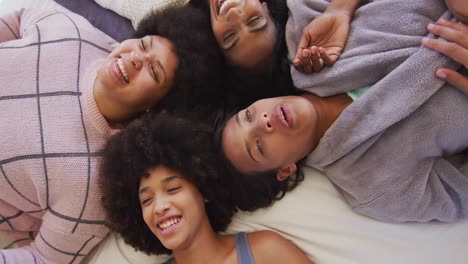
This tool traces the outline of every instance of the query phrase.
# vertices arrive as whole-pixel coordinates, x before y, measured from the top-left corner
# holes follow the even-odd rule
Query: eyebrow
[[[161,183],[167,183],[178,178],[180,178],[180,176],[173,175],[175,176],[170,176],[161,180]],[[144,187],[139,190],[139,194],[141,194],[148,191],[150,187],[148,186],[146,186]]]

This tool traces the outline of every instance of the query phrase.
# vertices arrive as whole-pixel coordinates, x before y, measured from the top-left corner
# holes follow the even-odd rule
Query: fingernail
[[[434,24],[428,24],[427,28],[430,30],[432,30],[434,28]]]
[[[309,55],[309,51],[307,50],[303,50],[302,56],[304,57],[308,57]]]
[[[426,37],[423,37],[421,41],[424,45],[425,44],[430,40]]]
[[[446,79],[447,78],[447,74],[443,71],[439,70],[436,71],[436,76],[442,79]]]

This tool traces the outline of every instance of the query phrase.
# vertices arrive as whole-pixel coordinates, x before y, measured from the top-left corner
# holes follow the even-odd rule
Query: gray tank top
[[[237,233],[235,237],[236,241],[236,248],[238,259],[238,264],[255,264],[255,262],[251,252],[250,247],[248,242],[247,233],[243,232],[239,232],[241,233]],[[172,257],[165,262],[162,264],[170,264],[174,261]]]

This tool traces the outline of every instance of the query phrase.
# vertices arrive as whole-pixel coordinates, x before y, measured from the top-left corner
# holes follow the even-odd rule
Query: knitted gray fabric
[[[435,70],[441,67],[458,68],[457,64],[445,56],[421,46],[421,38],[429,34],[425,26],[441,17],[451,19],[451,14],[447,11],[443,1],[429,0],[396,1],[365,1],[357,10],[351,26],[350,37],[342,57],[334,66],[316,74],[303,74],[292,69],[292,75],[295,83],[299,88],[324,96],[341,93],[360,87],[374,84],[372,88],[347,108],[327,131],[317,147],[310,155],[307,161],[309,165],[321,168],[341,191],[354,210],[377,219],[392,222],[441,220],[449,222],[467,216],[468,208],[468,97],[434,76]],[[287,27],[287,41],[290,53],[294,54],[300,33],[307,22],[325,10],[327,2],[316,0],[293,0],[288,2],[291,14]]]

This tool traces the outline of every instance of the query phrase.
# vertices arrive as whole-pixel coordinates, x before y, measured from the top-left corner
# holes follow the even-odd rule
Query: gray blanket
[[[433,37],[426,29],[427,24],[441,18],[452,19],[442,0],[382,1],[363,1],[356,12],[351,25],[350,36],[343,55],[335,65],[317,74],[303,74],[291,69],[294,82],[297,87],[321,96],[327,96],[345,92],[363,86],[372,85],[371,89],[350,105],[327,131],[317,147],[310,155],[307,161],[309,165],[321,168],[341,191],[355,211],[387,222],[422,221],[436,220],[449,222],[468,216],[468,96],[435,77],[434,72],[441,67],[457,69],[459,65],[442,55],[421,46],[421,37],[426,36]],[[287,26],[287,42],[290,54],[294,54],[303,27],[325,10],[328,2],[320,0],[288,0],[290,15]]]

